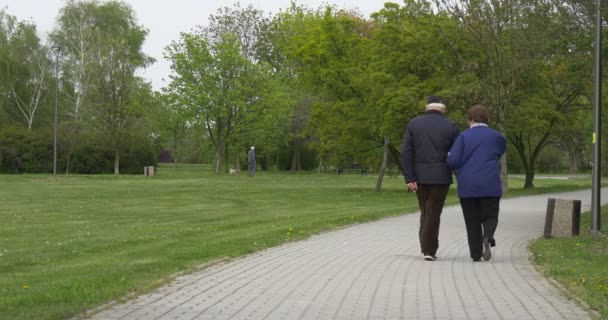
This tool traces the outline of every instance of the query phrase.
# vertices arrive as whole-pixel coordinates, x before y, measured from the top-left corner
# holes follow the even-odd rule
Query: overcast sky
[[[196,25],[206,25],[208,16],[221,7],[232,6],[237,0],[176,0],[168,1],[154,0],[124,0],[130,4],[136,13],[139,24],[147,28],[149,32],[143,51],[158,61],[144,72],[143,76],[152,82],[154,89],[158,90],[167,84],[164,79],[168,79],[170,68],[169,62],[164,60],[162,56],[163,49],[174,40],[178,40],[180,32],[186,32]],[[35,22],[42,37],[55,26],[55,20],[61,7],[65,4],[65,0],[0,0],[0,8],[4,8],[10,14],[15,16],[20,20],[29,20]],[[312,8],[316,8],[324,4],[334,4],[342,8],[356,8],[366,16],[382,8],[385,1],[379,0],[299,0],[295,2]],[[275,13],[290,6],[291,0],[240,0],[241,7],[245,7],[250,4],[267,13]],[[392,2],[402,2],[397,0]]]

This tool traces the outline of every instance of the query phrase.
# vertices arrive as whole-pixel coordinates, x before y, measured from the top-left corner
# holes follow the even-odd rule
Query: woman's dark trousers
[[[499,207],[500,197],[486,197],[484,198],[460,198],[460,201],[465,221],[471,258],[477,260],[482,257],[483,249],[483,243],[484,237],[488,239],[492,247],[495,246],[494,236],[498,221]]]

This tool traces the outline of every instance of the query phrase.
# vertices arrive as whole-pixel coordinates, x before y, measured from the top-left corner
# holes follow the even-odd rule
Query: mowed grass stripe
[[[373,220],[417,210],[415,195],[405,192],[403,178],[385,179],[383,192],[373,192],[376,180],[374,175],[298,174],[260,172],[257,177],[213,175],[208,167],[181,165],[177,167],[162,166],[156,177],[100,175],[60,175],[56,180],[46,175],[0,175],[0,319],[63,319],[130,293],[141,293],[165,283],[173,274],[195,269],[203,263],[227,257],[235,257],[345,225]],[[586,182],[550,181],[543,187],[553,191],[585,186]],[[458,203],[453,189],[447,203]]]
[[[253,178],[217,176],[197,168],[162,168],[158,176],[151,179],[137,176],[60,176],[56,181],[40,175],[2,176],[0,184],[3,205],[0,211],[3,221],[0,245],[3,255],[0,259],[1,318],[44,319],[65,318],[134,290],[146,290],[159,284],[171,274],[190,269],[209,260],[237,256],[338,226],[400,213],[406,208],[402,193],[394,192],[389,196],[372,192],[374,178],[353,176],[338,179],[334,176],[271,174]],[[397,195],[397,205],[392,200],[377,204],[378,196],[389,198]],[[395,182],[394,189],[402,187]]]

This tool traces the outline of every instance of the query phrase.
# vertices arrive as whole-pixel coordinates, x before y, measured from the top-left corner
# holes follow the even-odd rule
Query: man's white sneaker
[[[436,257],[429,255],[424,255],[424,260],[427,261],[435,261],[436,259]]]

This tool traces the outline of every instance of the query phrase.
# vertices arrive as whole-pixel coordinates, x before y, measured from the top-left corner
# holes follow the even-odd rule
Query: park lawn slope
[[[373,192],[374,176],[261,173],[257,177],[216,175],[199,166],[181,166],[177,169],[162,167],[157,177],[129,176],[60,176],[55,180],[46,175],[5,175],[0,177],[0,215],[2,222],[0,228],[0,319],[63,319],[130,293],[136,294],[159,285],[173,274],[194,269],[203,263],[227,257],[236,257],[341,226],[416,211],[415,196],[404,192],[403,179],[387,179],[384,192]]]
[[[415,194],[405,192],[403,178],[385,178],[383,192],[373,192],[377,176],[322,174],[261,173],[253,178],[244,175],[234,176],[212,174],[208,167],[181,165],[177,168],[163,166],[156,177],[124,175],[60,175],[55,179],[46,175],[0,175],[0,301],[0,319],[64,319],[121,297],[136,295],[163,284],[177,273],[195,270],[204,263],[243,255],[346,225],[417,211]],[[549,192],[589,186],[587,182],[539,181],[535,192]],[[457,203],[454,187],[448,198],[448,205]],[[517,188],[521,181],[515,180],[513,194],[527,193]]]
[[[531,243],[530,247],[534,261],[540,268],[545,275],[556,280],[568,291],[570,295],[582,301],[594,310],[598,311],[601,319],[608,319],[608,237],[605,233],[601,234],[592,234],[588,231],[590,227],[590,215],[588,212],[581,215],[581,235],[577,237],[563,238],[539,239]],[[602,207],[602,221],[606,223],[608,216],[608,207]]]

